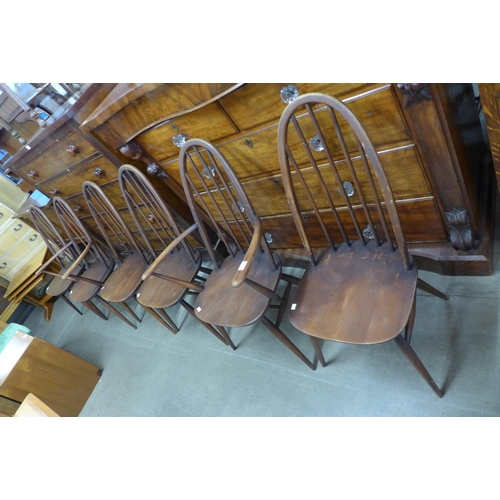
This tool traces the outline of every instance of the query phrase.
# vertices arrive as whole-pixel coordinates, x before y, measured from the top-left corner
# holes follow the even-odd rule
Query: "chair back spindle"
[[[357,239],[366,245],[372,238],[378,246],[386,244],[392,249],[400,251],[406,271],[412,267],[393,194],[377,153],[358,119],[344,103],[330,96],[316,93],[303,95],[290,103],[282,114],[278,129],[278,150],[284,186],[294,221],[311,263],[317,265],[302,214],[313,213],[326,242],[335,251],[340,241],[349,246]],[[390,228],[395,238],[395,246]]]
[[[218,236],[233,257],[239,252],[245,253],[249,246],[258,217],[240,182],[226,159],[216,147],[206,141],[199,139],[190,139],[181,148],[179,163],[181,177],[189,206],[214,266],[218,269],[219,265],[211,246],[203,221],[200,210],[204,211]],[[268,243],[262,238],[260,244],[260,250],[265,252],[271,263],[275,266]]]
[[[168,206],[159,195],[145,175],[136,168],[130,165],[122,165],[119,170],[118,176],[122,194],[135,224],[141,235],[145,248],[149,254],[148,261],[152,261],[174,240],[182,234]],[[186,251],[192,263],[197,263],[200,255],[196,254],[189,242],[184,239],[177,245],[176,250],[182,250]]]
[[[122,263],[126,256],[132,253],[137,253],[143,256],[146,261],[146,251],[137,240],[130,229],[104,192],[98,185],[90,181],[83,182],[83,193],[90,211],[102,235],[117,261]],[[116,247],[120,247],[120,252]]]

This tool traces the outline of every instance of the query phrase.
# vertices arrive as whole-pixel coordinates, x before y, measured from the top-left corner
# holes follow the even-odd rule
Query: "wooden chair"
[[[96,184],[86,180],[82,186],[84,197],[91,213],[107,246],[111,251],[117,264],[100,291],[100,296],[106,301],[119,303],[140,323],[140,319],[125,301],[131,298],[136,299],[134,295],[142,282],[141,277],[151,260],[139,243],[126,223],[102,189]]]
[[[54,209],[63,229],[67,236],[64,247],[43,265],[38,271],[39,272],[53,260],[58,258],[61,253],[69,251],[76,257],[69,267],[61,274],[44,271],[45,273],[57,276],[64,280],[74,281],[70,294],[73,301],[81,303],[104,320],[108,319],[92,301],[94,298],[107,309],[133,328],[137,327],[114,307],[99,295],[99,291],[105,284],[107,279],[113,271],[115,263],[109,252],[94,240],[87,229],[73,211],[66,201],[56,196],[53,200]],[[74,274],[82,266],[84,271],[80,274]]]
[[[177,242],[180,232],[171,212],[145,175],[132,165],[123,165],[119,170],[118,177],[122,193],[133,221],[139,232],[141,243],[129,247],[136,251],[132,257],[141,271],[143,282],[136,294],[137,301],[145,310],[175,334],[180,330],[165,310],[178,303],[196,318],[193,308],[183,297],[191,291],[197,292],[201,286],[195,282],[205,279],[199,273],[209,274],[210,270],[201,266],[200,252],[192,247],[187,241]],[[230,339],[225,337],[210,324],[200,321],[208,330],[224,343],[231,345]],[[152,263],[149,268],[145,269],[148,263]],[[168,247],[168,252],[163,251]]]
[[[60,268],[59,272],[64,274],[77,258],[76,252],[72,248],[68,247],[66,252],[59,252],[66,244],[65,240],[57,228],[41,209],[33,205],[29,210],[31,218],[37,231],[41,236],[50,252],[55,257],[55,261],[59,264]],[[54,276],[48,287],[47,287],[44,294],[55,297],[59,297],[74,309],[79,315],[83,314],[72,302],[67,295],[73,285],[73,281],[63,279],[58,276]],[[84,270],[80,266],[73,274],[78,274]]]
[[[235,174],[222,154],[210,143],[197,139],[191,139],[184,144],[180,152],[180,172],[186,197],[195,222],[192,226],[176,239],[174,243],[183,242],[188,234],[198,229],[214,268],[204,286],[198,288],[199,293],[194,306],[196,315],[200,320],[217,326],[228,340],[226,327],[242,327],[260,321],[283,343],[311,369],[316,368],[279,328],[284,313],[292,282],[298,281],[292,277],[282,274],[280,260],[270,249],[265,240],[261,223]],[[201,208],[229,252],[229,256],[222,260],[213,249],[203,222]],[[274,299],[279,305],[277,323],[272,323],[265,315]],[[284,280],[288,283],[283,298],[275,293],[280,280]]]
[[[447,296],[418,278],[416,265],[408,250],[394,197],[376,151],[358,120],[345,104],[334,98],[323,94],[311,93],[299,97],[288,105],[281,117],[278,129],[278,150],[284,186],[295,224],[310,262],[300,282],[289,313],[291,324],[312,338],[357,344],[375,344],[393,340],[439,397],[444,396],[410,345],[415,315],[417,287],[446,300]],[[325,248],[319,251],[312,248],[309,238],[313,233],[316,240],[322,235]],[[321,362],[325,366],[319,343],[315,339],[314,344]]]

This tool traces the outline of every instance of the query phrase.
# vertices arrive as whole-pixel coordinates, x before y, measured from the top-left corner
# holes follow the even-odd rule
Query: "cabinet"
[[[447,274],[490,274],[492,270],[493,200],[491,187],[493,181],[491,157],[482,133],[474,94],[471,84],[373,84],[295,83],[297,93],[325,92],[344,101],[360,119],[378,151],[393,188],[410,250],[421,268]],[[118,85],[80,128],[91,133],[111,149],[122,151],[130,158],[142,163],[150,175],[157,177],[182,199],[178,166],[179,146],[185,138],[198,137],[211,141],[219,148],[233,166],[263,223],[272,247],[289,263],[299,265],[303,258],[302,246],[290,213],[282,184],[277,151],[277,124],[286,104],[281,97],[291,83],[266,84],[155,84],[153,89],[137,84]],[[318,229],[315,246],[324,245]],[[303,161],[304,175],[309,175]],[[320,110],[318,120],[323,118]]]
[[[13,211],[0,202],[0,276],[10,281],[17,271],[30,261],[31,257],[39,252],[45,245],[39,234],[23,221],[12,218]]]
[[[264,224],[272,248],[281,255],[286,264],[301,265],[305,256],[287,204],[282,183],[277,151],[277,125],[286,104],[281,97],[290,91],[290,82],[279,83],[143,84],[89,84],[77,102],[30,140],[25,148],[9,159],[8,166],[31,185],[49,196],[62,195],[85,222],[94,225],[81,193],[81,183],[89,178],[100,184],[122,213],[127,214],[117,181],[117,168],[124,163],[131,163],[149,175],[156,188],[175,212],[180,226],[192,223],[177,169],[179,148],[185,138],[198,137],[214,142],[235,169]],[[486,275],[492,273],[494,179],[491,155],[483,135],[472,84],[319,83],[294,83],[297,93],[324,92],[341,99],[356,113],[376,146],[393,188],[410,249],[420,268],[446,274]],[[315,245],[323,246],[319,230]],[[304,176],[309,174],[304,160],[302,165]],[[311,217],[311,233],[317,230]]]

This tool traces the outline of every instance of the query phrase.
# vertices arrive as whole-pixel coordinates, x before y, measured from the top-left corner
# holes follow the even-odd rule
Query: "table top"
[[[34,337],[21,331],[17,331],[15,335],[11,339],[0,354],[0,386],[4,385],[3,384],[34,339]]]

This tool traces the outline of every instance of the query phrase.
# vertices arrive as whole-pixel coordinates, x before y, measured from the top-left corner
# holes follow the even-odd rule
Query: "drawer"
[[[189,138],[198,138],[213,142],[237,132],[216,103],[212,103],[192,112],[171,120],[145,132],[136,138],[137,143],[154,158],[157,162],[161,162],[173,157],[178,157],[179,153],[179,147],[172,142],[172,138],[177,135],[182,133]]]
[[[267,128],[218,144],[217,147],[231,165],[241,182],[280,174],[280,169],[277,145],[277,138],[278,128],[276,124]],[[379,151],[410,144],[410,139],[404,122],[398,111],[397,104],[390,89],[385,89],[358,100],[350,102],[349,106],[362,122],[375,147]],[[328,146],[335,159],[344,158],[334,132],[328,112],[323,108],[315,113],[320,126],[327,126],[325,133],[328,138]],[[299,166],[309,165],[309,160],[296,132],[291,128],[289,134],[289,144]],[[353,152],[357,151],[355,139],[350,129],[339,119],[348,149]],[[303,117],[298,120],[306,139],[310,139],[316,135],[308,117]],[[180,183],[178,160],[164,164],[165,171]],[[324,152],[313,152],[315,160],[319,163],[326,161],[326,156]],[[202,183],[196,179],[194,183],[198,189],[202,189]]]
[[[109,182],[117,177],[117,168],[108,160],[105,157],[101,156],[74,169],[67,175],[61,175],[45,182],[39,186],[40,190],[50,197],[58,196],[64,198],[66,198],[81,192],[82,190],[82,185],[84,181],[92,181],[99,185]]]
[[[13,247],[16,243],[18,241],[25,236],[27,232],[32,231],[32,229],[25,223],[17,219],[10,219],[8,224],[4,224],[0,230],[0,255],[3,254]]]
[[[11,219],[12,214],[15,212],[5,205],[1,203],[0,204],[0,233],[8,224],[9,226]]]
[[[84,137],[75,132],[63,139],[50,148],[45,151],[38,157],[20,169],[20,173],[29,177],[34,183],[39,183],[57,173],[69,168],[97,151]]]
[[[240,88],[219,100],[228,114],[241,131],[249,130],[267,124],[278,121],[286,106],[280,95],[281,89],[289,85],[285,83],[275,83],[271,84],[251,83]],[[325,93],[343,99],[359,95],[367,91],[379,88],[383,85],[377,84],[343,83],[308,83],[304,84],[295,84],[300,95],[311,92]]]
[[[28,260],[33,253],[39,250],[41,246],[45,246],[43,240],[39,234],[28,227],[24,225],[27,229],[22,236],[16,240],[9,250],[0,257],[0,271],[2,276],[8,279],[11,279],[18,267]]]
[[[415,150],[414,145],[389,151],[379,155],[380,160],[388,178],[396,200],[411,198],[423,197],[432,194]],[[281,175],[243,183],[243,187],[257,214],[261,217],[289,213],[290,209],[286,196]],[[313,198],[319,209],[328,209],[328,202],[323,193],[318,177],[312,168],[306,168],[301,171]],[[344,199],[338,191],[339,186],[332,170],[329,165],[322,165],[319,169],[335,206],[340,207],[345,206]],[[199,203],[203,208],[203,203],[211,209],[217,221],[223,220],[214,210],[213,197],[220,205],[223,213],[228,221],[232,216],[231,210],[227,208],[219,193],[212,191],[211,196],[206,192],[201,195],[204,201]],[[352,162],[357,173],[360,186],[368,203],[374,202],[366,175],[361,160]],[[361,201],[348,166],[345,162],[336,166],[343,182],[350,181],[354,188],[354,194],[349,198],[352,206],[360,205]],[[296,192],[297,201],[302,210],[312,210],[309,200],[295,173],[291,173]],[[382,201],[382,192],[378,189],[378,196]]]
[[[397,206],[401,221],[402,227],[408,242],[417,243],[445,242],[447,239],[435,201],[433,197],[426,197],[421,199],[397,202]],[[263,229],[271,239],[270,246],[276,249],[283,248],[304,248],[291,215],[269,217],[262,219]],[[328,243],[314,214],[308,214],[304,226],[313,248],[326,247]],[[347,211],[343,210],[339,213],[349,238],[357,239],[356,232]],[[328,214],[325,218],[325,222],[330,231],[335,243],[340,243],[342,240],[332,216]],[[360,225],[365,219],[361,207],[355,209]],[[375,210],[371,210],[371,214],[378,229],[378,217]],[[414,216],[418,212],[418,217]]]
[[[387,89],[348,103],[348,107],[356,115],[377,151],[413,143],[412,142],[391,89]],[[325,108],[316,108],[315,116],[320,126],[327,143],[329,151],[335,159],[343,158],[342,150],[329,114]],[[299,135],[295,129],[294,125],[290,123],[288,130],[288,143],[298,165],[310,164]],[[338,122],[348,151],[355,155],[359,154],[354,134],[351,128],[344,119],[337,115]],[[305,138],[308,142],[317,135],[313,123],[305,113],[298,118],[298,122]],[[313,151],[313,156],[318,163],[326,160],[325,151]]]

